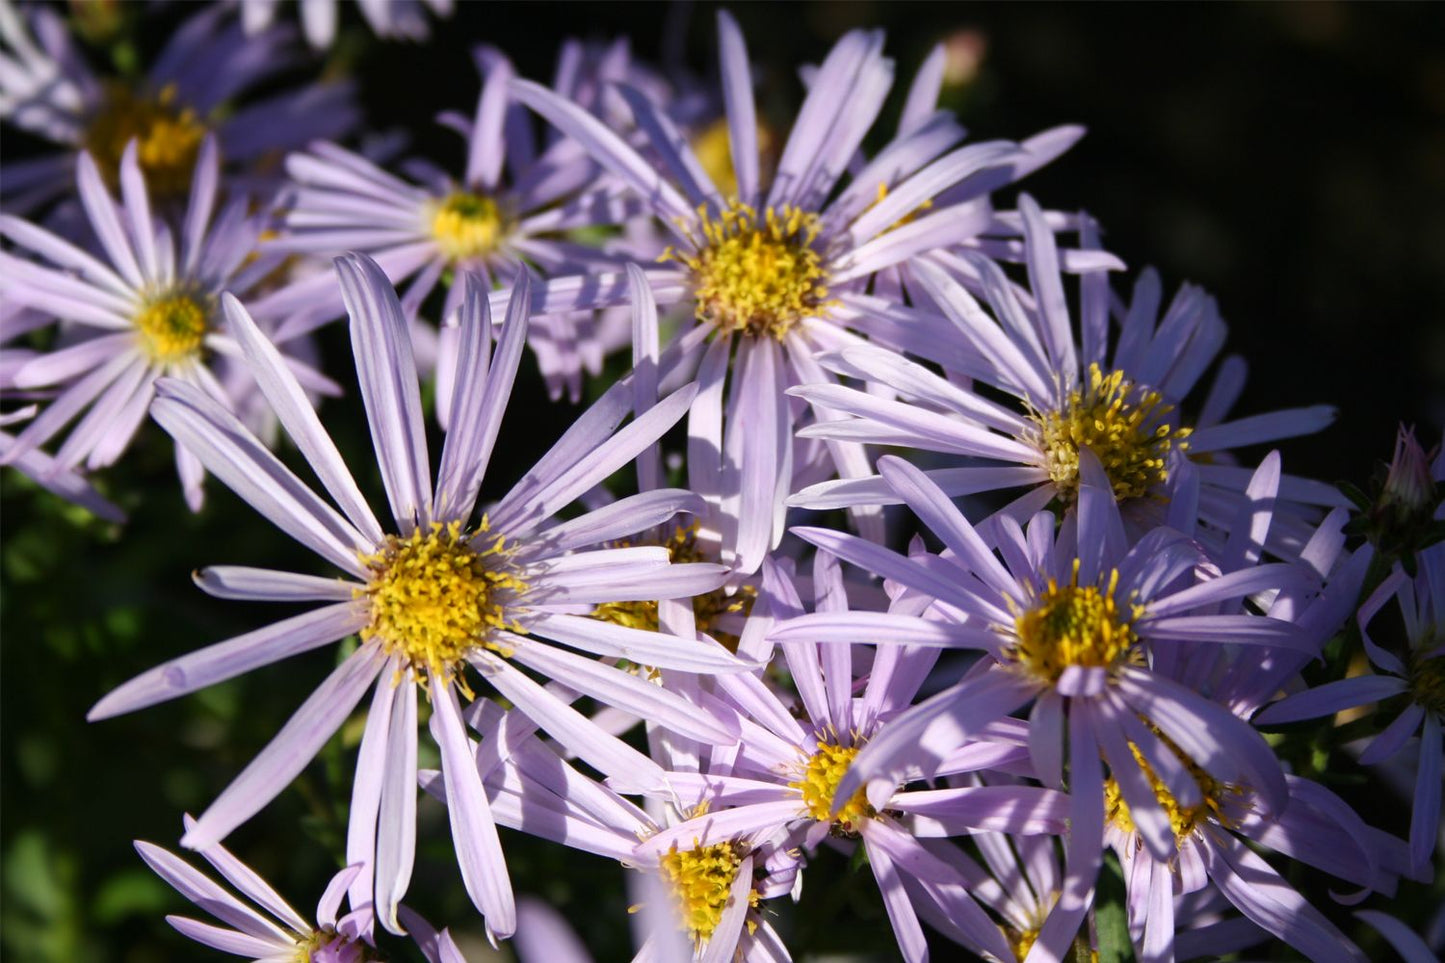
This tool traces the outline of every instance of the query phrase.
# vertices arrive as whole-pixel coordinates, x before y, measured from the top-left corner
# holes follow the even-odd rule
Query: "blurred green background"
[[[902,88],[933,42],[949,39],[957,74],[947,96],[976,137],[1022,137],[1061,122],[1085,123],[1089,137],[1024,186],[1052,208],[1086,208],[1103,222],[1109,246],[1132,266],[1157,265],[1169,287],[1190,279],[1214,292],[1252,374],[1240,411],[1325,402],[1340,406],[1340,421],[1326,433],[1284,446],[1287,471],[1362,482],[1390,452],[1396,422],[1418,423],[1426,446],[1439,440],[1445,402],[1445,4],[994,5],[865,3],[811,5],[751,4],[736,7],[762,78],[764,116],[786,117],[799,98],[796,65],[820,58],[834,38],[853,25],[886,27]],[[319,564],[213,482],[203,514],[187,513],[174,478],[168,439],[153,426],[102,484],[132,515],[123,532],[55,501],[9,471],[0,475],[0,947],[16,963],[125,963],[220,958],[175,936],[160,918],[186,906],[133,855],[132,837],[174,846],[183,811],[200,812],[257,751],[325,674],[336,653],[316,652],[177,702],[88,726],[84,711],[116,684],[164,659],[290,613],[207,598],[189,583],[192,569],[218,562],[320,571]],[[561,38],[631,36],[635,56],[713,71],[713,5],[463,3],[426,46],[375,44],[348,7],[338,56],[356,70],[374,126],[414,128],[445,107],[471,112],[478,90],[468,48],[482,41],[506,50],[526,76],[548,79]],[[355,740],[351,726],[289,791],[228,841],[307,915],[339,856]],[[516,890],[558,903],[602,961],[629,955],[619,868],[505,833]],[[891,937],[870,876],[825,853],[800,910],[778,924],[818,950],[892,959]],[[458,884],[441,807],[423,800],[415,902],[428,916],[467,932],[478,962],[477,922]],[[512,480],[576,412],[549,402],[527,360],[502,441],[498,483]],[[354,463],[370,450],[353,384],[346,398],[326,405],[322,417]],[[1361,803],[1366,820],[1404,830],[1406,807],[1350,772],[1335,788]],[[189,6],[140,7],[127,8],[144,50],[154,50]],[[416,151],[454,168],[462,159],[452,134],[414,129]],[[1444,894],[1408,884],[1393,908],[1418,927]],[[322,334],[326,371],[346,372],[349,348],[339,326]],[[25,149],[25,139],[5,130],[6,154]]]

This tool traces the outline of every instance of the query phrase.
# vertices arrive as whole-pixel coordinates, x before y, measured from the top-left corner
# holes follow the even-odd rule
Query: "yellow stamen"
[[[360,941],[354,940],[339,933],[332,927],[326,927],[313,932],[297,943],[292,963],[313,963],[317,951],[330,947],[339,941],[345,945],[340,956],[333,954],[331,958],[344,959],[358,963],[368,963],[379,959],[368,945]]]
[[[835,303],[828,300],[823,256],[813,246],[822,225],[818,216],[791,206],[765,208],[761,216],[753,207],[734,200],[714,219],[703,206],[698,211],[702,236],[693,238],[695,254],[669,249],[661,260],[676,260],[691,273],[697,320],[726,330],[781,339],[797,321],[826,312]]]
[[[926,199],[911,211],[905,214],[880,233],[887,233],[905,225],[911,223],[934,206],[933,199]],[[877,189],[875,201],[869,205],[869,210],[877,206],[885,200],[889,192],[889,188],[886,182],[879,182]]]
[[[684,929],[697,947],[701,947],[711,936],[720,922],[744,855],[739,845],[729,841],[682,851],[675,847],[659,859],[662,878],[670,886]],[[757,905],[757,892],[750,889],[748,898],[751,905]]]
[[[92,155],[108,185],[113,189],[118,185],[120,163],[128,144],[134,139],[138,141],[137,161],[146,176],[147,188],[152,195],[174,197],[188,191],[199,150],[208,128],[192,108],[178,104],[175,85],[167,85],[154,97],[141,94],[118,82],[105,85],[102,107],[93,115],[83,136],[83,146]]]
[[[1201,802],[1192,806],[1181,806],[1152,768],[1136,745],[1130,741],[1129,747],[1135,760],[1146,776],[1156,799],[1167,815],[1177,840],[1182,842],[1202,821],[1211,821],[1226,826],[1233,825],[1224,812],[1225,797],[1241,795],[1241,787],[1221,782],[1197,765],[1174,743],[1151,725],[1151,729],[1180,761],[1184,763],[1201,792]],[[1126,833],[1135,833],[1136,827],[1115,778],[1111,775],[1105,779],[1104,788],[1107,820]]]
[[[508,651],[491,640],[494,632],[504,629],[519,630],[509,611],[528,587],[511,564],[503,536],[485,542],[477,537],[487,531],[485,519],[479,531],[463,535],[460,522],[434,523],[405,537],[389,536],[377,551],[360,559],[373,573],[364,593],[370,603],[370,620],[363,632],[364,637],[381,639],[386,652],[403,656],[414,668],[451,678],[467,653],[481,647],[506,655]]]
[[[467,192],[454,192],[436,205],[430,219],[431,232],[443,254],[454,261],[487,256],[498,248],[507,227],[505,218],[496,202],[489,197]]]
[[[146,300],[133,320],[143,347],[152,360],[160,364],[168,364],[193,356],[200,351],[209,326],[212,299],[184,291],[173,290]]]
[[[845,834],[857,834],[866,820],[876,818],[877,812],[867,799],[864,789],[859,788],[834,817],[832,811],[839,784],[862,747],[858,746],[844,746],[833,743],[819,743],[818,749],[808,760],[801,781],[789,782],[789,786],[800,791],[804,804],[812,818],[821,822],[832,822],[836,830]]]
[[[1164,402],[1161,393],[1138,385],[1117,370],[1105,375],[1097,364],[1090,364],[1087,386],[1073,389],[1061,410],[1031,413],[1032,428],[1028,439],[1044,453],[1045,465],[1062,501],[1072,503],[1077,496],[1079,468],[1078,455],[1081,448],[1089,448],[1101,462],[1117,500],[1143,497],[1167,480],[1167,457],[1173,446],[1186,451],[1190,428],[1176,426],[1166,419],[1175,407]]]
[[[1018,641],[1008,653],[1019,667],[1039,680],[1053,684],[1069,666],[1114,668],[1129,656],[1138,640],[1132,625],[1143,613],[1143,607],[1126,603],[1121,606],[1115,598],[1119,577],[1117,570],[1110,570],[1104,586],[1078,585],[1079,562],[1076,558],[1069,584],[1060,586],[1052,577],[1031,607],[1016,616],[1015,625]]]

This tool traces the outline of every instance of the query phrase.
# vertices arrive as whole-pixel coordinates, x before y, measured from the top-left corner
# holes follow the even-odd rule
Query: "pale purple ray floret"
[[[248,212],[248,198],[235,194],[220,207],[219,146],[209,136],[201,147],[185,213],[177,233],[155,209],[151,189],[137,157],[138,143],[132,140],[120,164],[120,204],[106,188],[99,168],[87,152],[78,157],[78,193],[99,246],[98,257],[30,221],[0,213],[0,234],[14,243],[14,250],[0,252],[0,293],[9,303],[43,314],[51,323],[69,322],[67,336],[54,350],[29,356],[7,375],[11,389],[53,392],[53,400],[21,431],[0,460],[11,462],[27,457],[79,419],[54,455],[55,470],[104,467],[121,457],[144,420],[160,377],[180,380],[227,409],[250,414],[253,429],[261,426],[253,405],[257,385],[241,360],[242,350],[219,304],[223,290],[244,296],[276,267],[276,258],[253,258],[263,219]],[[201,506],[203,469],[197,457],[177,446],[177,467],[188,504],[195,511]],[[335,383],[292,355],[295,344],[284,344],[286,366],[309,392],[340,393]]]
[[[679,696],[592,656],[696,673],[733,672],[747,666],[714,642],[673,638],[581,617],[593,604],[647,598],[686,598],[718,587],[725,571],[714,564],[670,564],[665,548],[603,547],[697,505],[696,495],[675,488],[648,492],[559,523],[554,514],[629,461],[681,417],[696,390],[688,385],[621,429],[633,389],[624,381],[605,393],[522,479],[477,521],[473,516],[525,340],[529,280],[523,274],[493,350],[486,297],[471,283],[463,315],[458,386],[434,486],[431,479],[419,389],[401,307],[383,272],[366,256],[349,254],[336,262],[351,319],[352,344],[365,408],[394,526],[390,533],[379,523],[294,377],[237,299],[222,298],[229,320],[266,397],[337,508],[332,507],[284,466],[214,400],[183,381],[162,381],[153,410],[157,420],[254,509],[345,574],[340,579],[226,565],[198,572],[199,587],[220,598],[326,602],[324,606],[170,661],[121,686],[94,706],[90,718],[105,718],[166,700],[356,633],[362,641],[188,832],[183,844],[204,849],[247,820],[296,776],[374,685],[353,788],[347,859],[365,866],[352,885],[353,903],[373,900],[383,926],[398,931],[397,907],[411,876],[415,827],[418,692],[432,702],[431,730],[441,750],[453,836],[465,886],[496,936],[514,931],[514,905],[494,822],[464,732],[461,703],[476,676],[588,764],[633,789],[660,785],[666,776],[657,764],[604,732],[518,666],[695,739],[727,742],[735,733]]]
[[[442,18],[452,15],[453,0],[358,0],[356,7],[374,34],[383,39],[425,40],[430,35],[426,12]],[[340,10],[340,0],[298,0],[299,17],[303,33],[310,47],[318,51],[330,48],[336,36]],[[275,19],[280,0],[232,0],[240,5],[242,25],[248,37],[255,37],[270,28]]]
[[[922,254],[1016,228],[994,219],[988,193],[1056,157],[1080,135],[1078,128],[1058,128],[1021,143],[993,141],[959,147],[965,133],[946,111],[935,111],[847,175],[893,84],[894,63],[883,55],[882,32],[853,30],[840,39],[815,72],[774,171],[763,170],[747,49],[736,22],[723,11],[718,18],[720,61],[736,192],[724,196],[661,106],[637,91],[619,86],[650,151],[646,157],[594,115],[535,83],[513,81],[514,96],[563,131],[649,207],[673,238],[665,264],[646,272],[660,306],[686,305],[694,317],[662,355],[663,377],[697,377],[701,389],[689,419],[690,459],[719,480],[717,495],[724,509],[723,560],[743,575],[753,573],[784,533],[785,500],[797,485],[838,474],[852,478],[869,472],[862,446],[845,441],[822,444],[793,438],[808,414],[786,397],[786,388],[833,378],[817,365],[815,355],[859,343],[884,326],[891,345],[910,351],[937,331],[929,325],[910,329],[876,318],[880,300],[866,293],[873,275]],[[572,294],[575,307],[602,307],[616,290],[597,284]]]

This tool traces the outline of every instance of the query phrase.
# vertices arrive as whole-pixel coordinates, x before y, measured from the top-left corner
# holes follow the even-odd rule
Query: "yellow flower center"
[[[727,117],[721,117],[713,122],[692,138],[691,145],[692,151],[705,173],[724,196],[734,196],[737,192],[736,172],[732,160],[729,125]],[[774,146],[774,137],[771,129],[759,122],[756,128],[757,144],[762,166],[766,167]]]
[[[876,818],[877,812],[867,799],[864,789],[860,788],[839,811],[835,818],[832,813],[834,801],[840,782],[860,750],[859,746],[845,746],[821,742],[818,749],[808,760],[801,780],[789,783],[790,787],[799,790],[809,814],[817,821],[834,823],[836,830],[846,834],[856,834],[866,820]]]
[[[1128,743],[1132,754],[1146,776],[1157,801],[1166,813],[1177,840],[1181,841],[1189,835],[1200,822],[1210,820],[1229,827],[1230,821],[1224,814],[1225,797],[1242,793],[1241,787],[1218,781],[1197,765],[1170,740],[1151,725],[1150,727],[1186,767],[1200,788],[1202,799],[1197,805],[1185,807],[1180,805],[1157,775],[1135,744]],[[1136,827],[1115,778],[1111,775],[1104,780],[1106,819],[1125,833],[1135,833]]]
[[[1174,446],[1185,451],[1191,428],[1174,426],[1166,419],[1175,407],[1164,402],[1161,393],[1135,384],[1117,370],[1105,375],[1096,363],[1089,366],[1087,387],[1073,389],[1061,410],[1030,413],[1033,424],[1029,439],[1043,452],[1047,469],[1062,501],[1072,503],[1077,497],[1079,469],[1078,456],[1080,449],[1089,448],[1101,462],[1117,500],[1142,497],[1167,480],[1167,455]]]
[[[210,299],[183,291],[171,291],[147,300],[133,319],[144,350],[156,363],[169,364],[193,356],[199,352],[208,329],[210,316],[209,303]]]
[[[508,618],[510,608],[528,587],[510,565],[503,535],[478,549],[473,540],[487,531],[486,519],[478,531],[464,536],[459,522],[433,523],[428,530],[419,529],[407,537],[389,536],[377,551],[360,559],[373,573],[364,593],[370,604],[370,620],[362,635],[381,639],[387,653],[402,655],[413,667],[450,677],[464,657],[475,648],[487,648],[505,654],[505,650],[491,641],[493,631],[509,628],[520,633],[525,630]]]
[[[822,256],[813,246],[822,225],[818,216],[791,206],[765,208],[761,216],[752,206],[734,200],[714,219],[703,206],[698,209],[702,237],[694,237],[695,254],[668,249],[661,258],[682,263],[691,273],[697,320],[727,330],[758,336],[768,334],[780,340],[802,318],[819,315],[830,307]]]
[[[692,599],[695,623],[698,630],[710,634],[731,651],[735,652],[740,640],[735,634],[715,631],[715,623],[724,615],[736,613],[748,614],[756,596],[756,587],[743,586],[730,596],[721,587]],[[594,618],[622,626],[650,631],[659,631],[658,601],[654,600],[632,600],[602,603],[595,607],[592,614]],[[709,561],[697,544],[698,522],[687,526],[678,525],[664,546],[668,549],[670,561],[675,564]],[[625,547],[629,543],[619,542],[618,547]]]
[[[188,191],[199,150],[208,129],[193,109],[178,104],[175,85],[167,85],[155,96],[142,95],[122,84],[113,82],[106,85],[102,105],[90,120],[82,141],[84,147],[94,158],[107,184],[113,189],[118,185],[121,158],[131,140],[138,140],[138,162],[146,176],[147,186],[152,195],[175,197]]]
[[[489,197],[467,192],[455,192],[437,204],[431,218],[431,231],[442,253],[451,260],[456,261],[487,256],[495,251],[502,240],[506,227],[505,219],[497,203]]]
[[[670,888],[684,928],[696,946],[701,947],[711,936],[720,922],[744,855],[739,845],[729,841],[682,851],[674,848],[660,858],[661,876]],[[748,898],[751,905],[757,904],[756,890],[750,890]]]
[[[380,959],[364,942],[344,936],[331,927],[326,927],[312,933],[297,943],[292,963],[314,963],[317,951],[331,947],[339,942],[344,945],[339,950],[328,955],[328,959],[341,963],[369,963]]]
[[[1438,653],[1432,658],[1416,657],[1411,660],[1408,676],[1410,693],[1416,703],[1438,714],[1445,715],[1445,653]]]
[[[1033,606],[1016,616],[1015,627],[1018,640],[1009,653],[1017,665],[1039,680],[1053,684],[1069,666],[1112,668],[1127,657],[1138,640],[1132,625],[1143,613],[1143,607],[1130,604],[1120,606],[1115,597],[1119,576],[1117,570],[1111,570],[1103,587],[1077,584],[1079,564],[1076,558],[1070,583],[1061,586],[1052,577]]]

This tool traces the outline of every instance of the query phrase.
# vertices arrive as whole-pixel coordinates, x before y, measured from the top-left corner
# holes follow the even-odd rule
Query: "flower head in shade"
[[[427,10],[437,17],[448,17],[454,8],[451,0],[360,0],[355,6],[374,34],[383,39],[425,40],[430,33],[426,17]],[[330,47],[335,39],[340,9],[339,0],[298,0],[299,17],[304,35],[309,45],[316,50],[324,50]],[[248,37],[255,37],[270,28],[275,19],[280,0],[239,0],[243,28]]]
[[[35,207],[67,191],[80,152],[91,153],[105,182],[114,186],[120,178],[122,157],[132,141],[136,142],[138,160],[159,200],[185,199],[202,145],[210,134],[218,139],[222,158],[234,173],[260,177],[255,163],[269,154],[306,143],[316,137],[342,137],[356,122],[349,84],[316,83],[237,106],[251,88],[271,81],[289,65],[289,30],[273,29],[248,39],[238,24],[226,25],[226,11],[217,5],[197,13],[180,26],[138,83],[104,76],[89,67],[56,11],[35,5],[21,14],[8,0],[0,5],[0,59],[12,68],[0,73],[0,118],[67,149],[64,154],[7,164],[3,194],[7,208],[17,211]]]
[[[219,306],[222,291],[243,295],[264,279],[275,263],[255,256],[255,243],[263,224],[248,212],[247,198],[237,196],[218,212],[219,150],[210,136],[201,145],[186,211],[178,237],[156,211],[140,158],[140,144],[132,141],[121,162],[120,205],[108,193],[96,163],[87,152],[80,155],[77,180],[80,198],[99,245],[100,257],[14,215],[0,215],[0,234],[15,244],[14,252],[0,252],[0,291],[8,302],[72,324],[75,337],[61,347],[28,359],[9,375],[12,388],[53,390],[54,398],[20,434],[3,459],[13,461],[49,442],[79,417],[54,456],[59,470],[110,465],[124,452],[146,415],[160,376],[187,383],[229,409],[242,410],[257,391],[255,382],[238,362],[242,352]],[[203,471],[196,457],[178,447],[176,464],[189,505],[200,508]],[[339,392],[334,383],[292,356],[285,361],[309,391]]]
[[[639,211],[641,206],[616,197],[617,191],[598,187],[599,171],[574,144],[560,140],[539,152],[526,110],[512,101],[508,86],[515,69],[501,53],[485,48],[477,54],[484,78],[474,116],[443,114],[443,121],[466,138],[465,168],[455,175],[418,160],[410,166],[417,180],[404,179],[333,143],[316,143],[286,160],[293,188],[281,236],[268,246],[274,250],[327,257],[354,250],[372,256],[396,285],[407,284],[402,303],[411,319],[440,282],[449,284],[440,316],[447,325],[441,350],[447,386],[455,363],[456,329],[451,325],[462,296],[461,273],[480,275],[487,287],[512,283],[525,262],[548,275],[580,271],[602,258],[600,251],[566,240],[567,232],[583,227],[618,224]],[[579,318],[549,316],[532,323],[529,336],[554,396],[567,387],[574,401],[580,397],[582,369],[598,370],[604,353],[621,343],[594,344],[595,322],[589,314]],[[301,315],[296,324],[314,324],[340,315],[343,308],[334,286],[323,273],[298,281],[256,304],[258,315]]]
[[[1442,761],[1442,729],[1445,725],[1445,545],[1434,545],[1416,555],[1417,574],[1412,579],[1398,565],[1361,606],[1357,618],[1365,651],[1375,672],[1328,683],[1293,694],[1263,709],[1255,718],[1257,724],[1272,725],[1325,716],[1348,709],[1382,703],[1398,713],[1361,754],[1360,761],[1367,765],[1382,763],[1396,755],[1418,733],[1418,750],[1410,830],[1410,872],[1416,877],[1427,878],[1441,823]],[[1404,619],[1408,648],[1397,654],[1373,641],[1368,627],[1393,598]]]
[[[383,529],[291,373],[236,299],[222,301],[243,351],[282,424],[340,510],[318,497],[207,394],[182,382],[166,381],[153,409],[157,420],[253,508],[345,574],[341,579],[250,568],[214,567],[197,574],[200,587],[219,597],[275,601],[321,601],[324,606],[163,664],[120,687],[98,703],[90,715],[99,719],[154,704],[357,633],[362,641],[186,835],[183,844],[200,849],[222,838],[282,791],[374,686],[353,789],[347,858],[367,867],[352,885],[353,902],[375,901],[379,920],[397,931],[396,907],[409,882],[414,851],[418,700],[423,693],[432,705],[430,728],[441,750],[454,841],[467,890],[495,935],[511,934],[515,909],[499,840],[463,729],[461,704],[483,682],[590,764],[628,786],[655,786],[665,778],[659,766],[603,731],[519,667],[698,739],[727,740],[729,729],[681,698],[590,655],[694,672],[737,671],[745,666],[716,644],[665,637],[576,615],[599,603],[646,596],[687,597],[710,590],[723,580],[719,565],[671,565],[662,548],[593,549],[690,508],[696,496],[674,489],[647,493],[559,524],[553,515],[619,468],[682,416],[694,389],[682,389],[619,431],[630,386],[624,383],[599,399],[517,485],[477,519],[477,501],[516,371],[527,324],[528,280],[521,278],[494,352],[485,297],[472,285],[464,313],[458,388],[434,486],[431,478],[418,383],[400,303],[380,267],[361,254],[338,259],[361,390],[393,523]]]
[[[1064,832],[1068,798],[1054,789],[1022,786],[965,786],[937,789],[908,789],[904,782],[948,775],[977,767],[984,754],[1000,760],[1014,748],[983,740],[962,747],[939,765],[905,771],[892,791],[870,797],[861,786],[848,793],[839,790],[854,760],[910,706],[938,657],[938,649],[888,646],[879,650],[865,679],[859,677],[849,643],[814,643],[796,635],[782,646],[784,662],[800,696],[801,707],[791,706],[759,679],[740,675],[718,680],[719,699],[740,717],[741,740],[736,752],[716,754],[697,774],[670,773],[672,790],[706,804],[702,814],[652,835],[638,850],[641,854],[664,854],[677,845],[710,846],[736,839],[768,843],[780,851],[813,850],[826,841],[841,847],[864,846],[903,957],[911,962],[928,958],[920,917],[946,920],[942,931],[980,954],[1006,960],[1009,948],[999,929],[970,897],[966,879],[927,848],[926,839],[986,830],[1036,834]],[[758,602],[751,615],[741,651],[755,652],[774,622],[797,618],[804,611],[791,577],[781,566],[766,563]],[[828,552],[817,553],[812,579],[818,612],[837,622],[873,613],[851,611],[838,564]],[[913,593],[895,601],[895,612],[914,612],[929,604]],[[796,865],[772,885],[785,890],[802,868]],[[1022,722],[997,726],[1024,742]]]
[[[878,115],[893,80],[893,63],[883,56],[881,32],[852,31],[840,39],[811,78],[810,88],[773,171],[761,170],[756,113],[746,49],[738,25],[724,12],[718,17],[723,88],[736,193],[724,196],[663,109],[636,91],[620,87],[647,142],[646,157],[589,112],[534,83],[513,81],[516,97],[566,133],[652,210],[674,237],[662,265],[647,273],[660,305],[686,304],[694,322],[664,354],[664,371],[697,369],[701,393],[688,423],[705,471],[716,477],[730,529],[723,533],[724,560],[742,574],[752,573],[783,534],[784,500],[799,477],[866,474],[863,450],[847,443],[794,445],[793,428],[804,416],[783,393],[791,385],[829,379],[813,359],[817,353],[855,343],[872,331],[877,301],[865,293],[870,277],[926,251],[955,245],[988,232],[994,224],[987,194],[1062,150],[1078,133],[1072,129],[1050,132],[1022,144],[1000,141],[957,147],[964,132],[945,111],[889,144],[845,181],[843,177]],[[576,307],[600,306],[601,285],[574,300]],[[904,331],[897,346],[912,349]]]
[[[1102,466],[1134,539],[1166,518],[1170,479],[1186,458],[1196,463],[1199,517],[1213,541],[1238,511],[1252,469],[1235,464],[1231,450],[1321,430],[1334,418],[1332,407],[1314,406],[1234,419],[1227,417],[1244,384],[1245,365],[1237,356],[1224,359],[1202,398],[1195,389],[1223,346],[1226,330],[1213,299],[1194,286],[1184,285],[1161,315],[1160,281],[1152,270],[1141,273],[1130,301],[1113,300],[1105,271],[1082,272],[1078,308],[1070,310],[1054,234],[1038,204],[1025,195],[1020,202],[1030,289],[1027,297],[989,260],[967,253],[951,262],[959,277],[933,264],[914,266],[921,288],[952,324],[914,352],[941,366],[947,378],[922,365],[869,346],[846,348],[819,360],[827,370],[872,382],[874,391],[819,384],[796,388],[794,393],[835,416],[800,432],[807,437],[905,446],[960,457],[958,465],[931,470],[929,475],[951,496],[1024,489],[1004,510],[1020,522],[1051,503],[1071,512],[1079,497],[1082,450],[1089,450]],[[1283,480],[1271,538],[1276,551],[1296,551],[1309,538],[1319,505],[1341,505],[1344,499],[1332,486],[1289,476]],[[794,496],[791,505],[826,508],[893,501],[881,477],[820,483]],[[997,397],[958,387],[961,377],[998,391]],[[1084,250],[1094,247],[1093,227],[1083,222]],[[982,289],[987,310],[969,287]]]
[[[1078,508],[1056,532],[1054,515],[1041,511],[1024,528],[1005,515],[980,530],[967,522],[948,498],[922,471],[891,455],[878,461],[884,479],[946,548],[942,554],[905,557],[853,536],[821,529],[795,528],[794,533],[854,564],[936,600],[923,616],[812,613],[792,619],[769,634],[777,643],[802,638],[838,643],[868,641],[973,648],[986,654],[959,683],[901,713],[854,758],[837,791],[846,797],[863,786],[876,806],[910,768],[946,758],[970,735],[1032,702],[1029,748],[1035,772],[1047,787],[1060,787],[1067,758],[1071,804],[1067,875],[1060,898],[1040,935],[1041,953],[1062,952],[1086,912],[1099,862],[1104,828],[1104,761],[1108,764],[1146,845],[1160,859],[1171,858],[1175,839],[1166,810],[1151,791],[1146,765],[1187,805],[1198,804],[1198,785],[1169,746],[1171,742],[1220,785],[1248,785],[1268,813],[1282,810],[1288,794],[1279,763],[1263,738],[1247,722],[1171,678],[1165,667],[1217,647],[1261,648],[1273,654],[1315,656],[1328,632],[1304,623],[1293,605],[1312,585],[1304,572],[1292,564],[1258,564],[1279,482],[1278,457],[1267,458],[1250,489],[1251,500],[1233,527],[1235,536],[1220,559],[1211,558],[1190,535],[1193,509],[1183,498],[1175,510],[1183,531],[1160,527],[1129,548],[1117,502],[1099,459],[1084,449]],[[1272,600],[1262,616],[1245,605],[1245,598]]]

